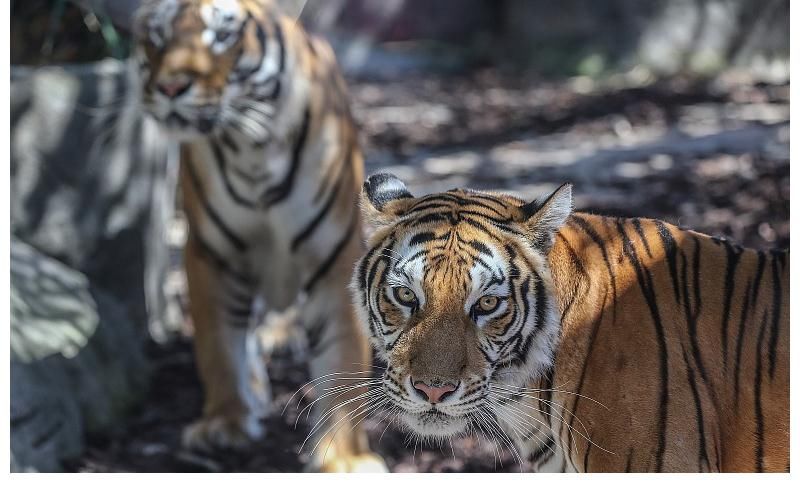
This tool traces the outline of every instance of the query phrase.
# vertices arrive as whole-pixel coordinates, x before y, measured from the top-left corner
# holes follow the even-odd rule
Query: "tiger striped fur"
[[[308,330],[311,375],[319,376],[361,369],[372,361],[369,345],[358,325],[346,288],[355,261],[362,249],[361,221],[356,199],[363,176],[363,161],[344,83],[329,44],[306,33],[297,21],[282,15],[272,2],[249,0],[145,0],[135,21],[144,107],[181,146],[180,184],[190,232],[184,253],[197,363],[205,394],[202,418],[184,431],[184,445],[194,448],[237,447],[264,436],[261,421],[270,406],[268,380],[253,331],[256,300],[263,300],[269,309],[285,310],[300,301],[300,324]],[[328,471],[383,470],[383,460],[370,453],[363,429],[348,416],[354,405],[341,404],[361,392],[328,393],[338,380],[329,378],[316,388],[323,398],[317,416],[330,409],[326,423],[339,423],[340,429],[334,433],[321,426],[309,469]]]
[[[367,253],[358,262],[351,286],[365,327],[378,355],[387,363],[382,388],[411,434],[438,440],[473,431],[492,436],[537,471],[789,471],[789,398],[788,251],[754,251],[656,220],[615,218],[572,212],[571,186],[564,185],[546,199],[529,203],[505,194],[458,190],[415,198],[392,174],[370,176],[362,190],[362,206],[371,235]]]

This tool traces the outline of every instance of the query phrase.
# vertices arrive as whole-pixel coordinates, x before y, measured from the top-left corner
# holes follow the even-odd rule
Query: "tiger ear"
[[[522,206],[521,209],[525,223],[528,227],[533,239],[533,246],[543,252],[548,253],[553,244],[553,240],[557,231],[565,222],[573,210],[572,187],[571,183],[564,183],[548,197],[544,199],[535,200]]]
[[[371,236],[377,229],[390,224],[402,215],[404,209],[401,205],[413,197],[403,182],[393,174],[387,173],[380,173],[369,176],[365,181],[362,188],[360,199],[364,222],[365,232],[367,237]]]

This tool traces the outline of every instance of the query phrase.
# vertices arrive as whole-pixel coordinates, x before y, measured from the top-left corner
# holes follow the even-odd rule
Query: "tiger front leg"
[[[371,452],[362,422],[369,416],[381,416],[384,411],[377,391],[379,387],[370,380],[372,367],[371,349],[356,317],[346,286],[349,275],[349,264],[343,261],[328,280],[320,283],[309,296],[303,311],[303,321],[309,343],[311,383],[306,390],[309,403],[313,402],[308,436],[301,449],[311,453],[311,460],[305,469],[317,472],[386,472],[387,468],[382,458]]]
[[[269,385],[263,360],[259,353],[259,345],[250,323],[250,317],[254,288],[251,284],[235,275],[218,262],[197,237],[190,235],[185,252],[185,261],[188,284],[190,312],[194,327],[194,352],[204,393],[204,404],[201,418],[184,429],[182,440],[185,447],[207,451],[222,448],[241,448],[262,437],[264,432],[261,420],[266,414],[270,398]]]

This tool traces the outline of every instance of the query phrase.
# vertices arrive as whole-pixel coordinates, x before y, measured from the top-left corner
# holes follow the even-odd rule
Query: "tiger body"
[[[460,190],[414,198],[394,176],[379,175],[366,181],[361,205],[374,232],[368,240],[368,253],[359,261],[351,287],[377,354],[388,363],[382,386],[407,429],[416,435],[440,440],[473,430],[493,437],[534,470],[593,472],[789,471],[789,397],[788,251],[759,252],[655,220],[615,218],[571,212],[571,190],[564,186],[546,200],[528,203],[508,195]]]
[[[180,185],[190,232],[184,254],[189,290],[190,311],[195,330],[195,353],[205,393],[203,417],[184,431],[184,445],[201,449],[242,446],[264,435],[260,421],[267,413],[270,401],[268,382],[254,330],[260,302],[270,310],[285,310],[299,303],[299,324],[306,329],[310,356],[309,365],[313,376],[348,371],[371,362],[369,346],[360,330],[345,290],[354,262],[363,247],[359,211],[355,200],[363,175],[363,161],[345,87],[329,44],[306,33],[298,22],[280,14],[272,3],[242,0],[157,0],[144,3],[137,20],[145,108],[180,144]],[[381,461],[370,454],[360,426],[347,427],[338,433],[322,435],[309,468],[320,470],[358,470],[361,466],[383,468]],[[320,411],[328,411],[352,393],[322,400]],[[331,424],[351,409],[345,406],[333,413]],[[316,389],[324,395],[332,381]]]

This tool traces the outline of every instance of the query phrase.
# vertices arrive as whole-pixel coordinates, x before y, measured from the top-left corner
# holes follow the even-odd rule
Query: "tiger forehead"
[[[452,224],[461,219],[462,214],[476,214],[483,218],[500,222],[505,222],[513,220],[519,216],[519,207],[524,203],[519,199],[506,195],[482,193],[467,189],[454,189],[446,192],[428,195],[413,201],[403,215],[414,216],[424,215],[434,212],[445,213]]]
[[[422,282],[436,284],[445,281],[451,282],[454,287],[462,285],[468,290],[471,281],[497,274],[502,268],[504,255],[502,246],[497,244],[491,236],[465,222],[454,224],[446,223],[411,232],[406,237],[404,241],[403,257],[395,266],[396,270],[410,279],[415,278]]]
[[[197,34],[207,29],[228,29],[241,25],[248,14],[261,19],[259,4],[242,0],[163,0],[150,10],[148,26],[152,29],[162,29],[163,24],[172,24],[171,37],[178,38]],[[260,7],[269,7],[268,3]]]

